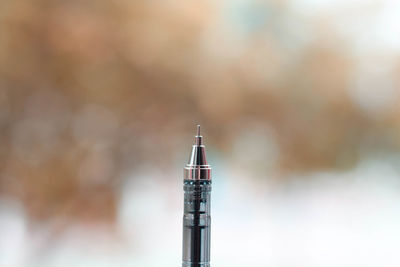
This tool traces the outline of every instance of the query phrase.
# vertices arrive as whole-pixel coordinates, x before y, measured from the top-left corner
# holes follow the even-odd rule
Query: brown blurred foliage
[[[118,191],[125,173],[146,162],[155,162],[163,169],[174,160],[167,155],[177,149],[180,140],[198,122],[205,124],[209,144],[228,155],[238,130],[251,120],[273,128],[280,149],[278,167],[281,172],[339,168],[343,170],[354,165],[360,157],[360,146],[370,145],[398,151],[398,110],[392,111],[377,120],[361,111],[348,97],[347,88],[354,71],[354,61],[352,55],[323,21],[315,29],[315,40],[293,52],[284,43],[277,32],[286,33],[280,25],[290,14],[284,1],[276,1],[268,5],[275,13],[270,22],[248,36],[239,44],[232,42],[228,28],[226,33],[214,29],[220,29],[221,11],[216,4],[210,2],[166,1],[17,1],[5,0],[0,3],[0,164],[0,189],[2,194],[10,194],[19,198],[25,203],[32,219],[39,221],[60,216],[73,219],[113,221],[115,217]]]

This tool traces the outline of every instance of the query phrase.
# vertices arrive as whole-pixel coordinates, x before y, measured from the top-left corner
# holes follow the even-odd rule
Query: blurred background
[[[400,74],[400,2],[388,0],[231,0],[99,1],[1,0],[0,8],[0,267],[7,267],[138,267],[181,266],[182,210],[183,206],[182,169],[188,159],[197,123],[201,124],[210,164],[214,167],[212,214],[212,266],[328,267],[349,266],[396,267],[400,265]]]

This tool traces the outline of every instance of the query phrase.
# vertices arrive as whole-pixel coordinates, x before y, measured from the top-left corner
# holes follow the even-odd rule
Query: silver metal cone
[[[184,169],[184,179],[191,180],[211,180],[211,166],[207,164],[205,148],[202,141],[202,137],[200,134],[200,124],[197,127],[197,134],[195,137],[195,143],[192,147],[191,154],[188,163]]]

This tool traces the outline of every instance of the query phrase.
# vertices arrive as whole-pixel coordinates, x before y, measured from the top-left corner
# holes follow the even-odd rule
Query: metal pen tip
[[[184,180],[211,180],[211,168],[207,163],[205,147],[203,144],[203,138],[200,131],[200,125],[197,125],[197,132],[195,138],[195,142],[192,148],[188,163],[184,169]]]
[[[195,144],[198,145],[202,145],[202,137],[200,131],[200,125],[197,125],[197,133],[195,137]]]
[[[197,136],[200,136],[200,125],[197,125]]]

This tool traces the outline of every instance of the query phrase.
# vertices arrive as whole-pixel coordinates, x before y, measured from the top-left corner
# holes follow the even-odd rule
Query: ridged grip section
[[[210,214],[211,180],[184,180],[184,204],[183,227],[183,267],[210,267],[210,237],[211,219]]]

